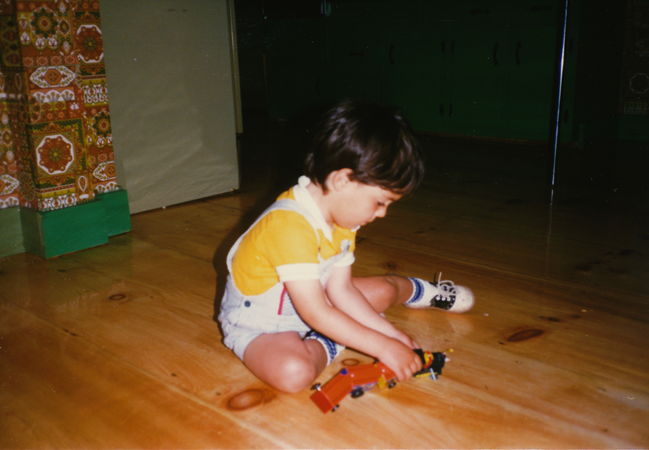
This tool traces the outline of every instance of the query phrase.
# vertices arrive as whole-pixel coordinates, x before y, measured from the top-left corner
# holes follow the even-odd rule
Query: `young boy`
[[[306,161],[306,176],[300,177],[297,185],[282,194],[237,241],[228,254],[227,262],[230,273],[219,316],[225,343],[257,377],[274,387],[285,392],[297,392],[309,386],[323,369],[347,346],[379,359],[395,372],[399,380],[405,380],[421,368],[419,358],[411,349],[418,347],[411,337],[399,330],[380,314],[392,305],[402,303],[412,308],[431,307],[462,313],[473,306],[473,296],[470,290],[447,281],[433,283],[419,279],[391,275],[360,278],[352,276],[356,232],[360,227],[386,215],[388,206],[416,188],[423,178],[424,166],[416,141],[404,119],[392,110],[374,105],[345,102],[333,108],[325,115]]]

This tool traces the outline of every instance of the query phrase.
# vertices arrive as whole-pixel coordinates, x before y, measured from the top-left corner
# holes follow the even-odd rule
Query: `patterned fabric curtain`
[[[42,211],[49,211],[73,206],[93,200],[96,194],[117,190],[106,82],[98,0],[0,0],[0,208],[19,206]]]

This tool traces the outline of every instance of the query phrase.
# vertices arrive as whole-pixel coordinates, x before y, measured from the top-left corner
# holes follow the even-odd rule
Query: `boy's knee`
[[[294,355],[286,358],[278,369],[274,382],[274,387],[284,392],[291,393],[297,393],[311,386],[317,375],[316,370],[312,362],[305,358]]]
[[[399,287],[398,280],[396,276],[391,275],[387,275],[383,278],[385,282],[382,285],[383,290],[383,294],[387,296],[396,297],[398,293]]]
[[[379,298],[385,299],[384,302],[389,306],[394,304],[398,302],[399,298],[399,284],[396,276],[391,275],[387,275],[383,277],[383,282],[377,285],[377,287]]]

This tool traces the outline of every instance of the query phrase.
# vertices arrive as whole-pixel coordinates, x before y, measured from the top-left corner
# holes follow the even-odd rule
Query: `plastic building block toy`
[[[392,388],[397,385],[395,373],[384,364],[378,361],[372,363],[343,368],[331,379],[323,385],[317,383],[312,387],[315,391],[311,396],[312,400],[320,409],[324,413],[338,409],[340,401],[350,394],[352,398],[357,398],[376,386]],[[441,352],[429,352],[418,349],[413,350],[419,355],[422,361],[423,368],[414,374],[415,377],[424,377],[429,376],[435,380],[441,373],[446,360],[446,355]]]

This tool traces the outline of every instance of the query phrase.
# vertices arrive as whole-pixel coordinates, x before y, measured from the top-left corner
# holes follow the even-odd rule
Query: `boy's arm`
[[[411,377],[413,373],[420,369],[421,364],[420,360],[410,347],[399,340],[388,336],[355,320],[347,314],[330,303],[327,298],[319,280],[297,280],[284,283],[297,311],[305,322],[319,332],[339,343],[356,349],[380,360],[393,370],[400,381]]]
[[[334,306],[364,325],[388,336],[399,340],[411,348],[416,348],[417,344],[407,335],[398,329],[381,315],[375,311],[362,293],[352,284],[351,266],[344,266],[342,267],[335,267],[327,283],[327,291],[328,297]]]

